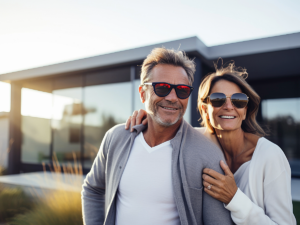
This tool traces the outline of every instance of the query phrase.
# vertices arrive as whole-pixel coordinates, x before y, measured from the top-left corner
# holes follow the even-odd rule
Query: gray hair
[[[162,64],[178,66],[183,68],[186,72],[188,77],[189,83],[191,86],[194,80],[194,74],[196,69],[195,66],[195,62],[187,57],[185,53],[182,51],[174,50],[163,48],[154,48],[144,61],[142,66],[141,75],[141,84],[143,84],[149,81],[150,79],[150,75],[153,68],[157,65]]]

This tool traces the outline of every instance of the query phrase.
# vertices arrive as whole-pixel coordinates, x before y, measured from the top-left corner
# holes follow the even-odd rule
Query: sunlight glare
[[[53,95],[53,94],[26,88],[22,88],[21,112],[21,115],[26,116],[49,119],[60,120],[63,118],[64,111],[66,106],[72,104],[77,101],[72,98],[64,96],[57,95]]]
[[[26,88],[22,88],[21,95],[22,93],[21,108],[21,115],[24,116],[28,116],[42,118],[51,119],[52,117],[52,95],[53,94],[40,91],[30,89]]]

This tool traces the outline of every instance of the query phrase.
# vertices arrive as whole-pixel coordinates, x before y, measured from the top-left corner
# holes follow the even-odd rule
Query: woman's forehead
[[[235,93],[242,93],[242,91],[238,85],[232,82],[225,80],[220,80],[216,82],[211,89],[210,94],[218,92],[226,94],[228,96]]]

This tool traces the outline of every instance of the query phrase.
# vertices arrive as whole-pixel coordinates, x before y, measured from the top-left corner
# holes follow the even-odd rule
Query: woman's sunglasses
[[[207,98],[213,107],[220,107],[224,105],[228,97],[229,98],[230,98],[233,105],[237,108],[243,108],[247,106],[249,99],[249,98],[246,94],[242,93],[236,93],[231,96],[227,96],[223,93],[212,93],[211,95],[207,97]]]
[[[177,97],[181,99],[185,99],[189,97],[193,89],[193,87],[183,84],[181,84],[175,85],[163,82],[155,82],[151,83],[145,83],[142,85],[152,85],[154,89],[155,94],[160,97],[164,97],[168,95],[174,87]]]

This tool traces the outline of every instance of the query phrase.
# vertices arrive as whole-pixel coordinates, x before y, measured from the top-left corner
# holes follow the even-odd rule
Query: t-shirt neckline
[[[143,132],[141,132],[138,136],[140,137],[137,137],[141,140],[140,141],[145,148],[149,153],[151,153],[157,150],[167,146],[171,145],[170,140],[169,140],[158,145],[153,147],[150,147],[145,140],[143,134]]]

